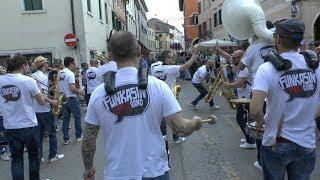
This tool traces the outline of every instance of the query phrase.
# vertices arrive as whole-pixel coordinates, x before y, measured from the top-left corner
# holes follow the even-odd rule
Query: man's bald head
[[[128,31],[119,31],[117,32],[111,36],[109,44],[112,57],[115,58],[116,61],[121,61],[125,59],[136,58],[138,54],[137,52],[138,48],[138,44],[136,39],[134,35]]]
[[[98,61],[94,59],[90,60],[90,66],[93,67],[97,67],[98,65]]]
[[[242,50],[239,50],[235,51],[232,55],[232,62],[235,66],[239,66],[238,65],[244,53]]]

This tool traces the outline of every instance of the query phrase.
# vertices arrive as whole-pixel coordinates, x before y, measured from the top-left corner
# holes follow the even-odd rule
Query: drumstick
[[[207,118],[209,119],[203,119],[202,122],[205,123],[209,123],[207,124],[212,125],[216,123],[217,117],[213,115],[211,115]]]

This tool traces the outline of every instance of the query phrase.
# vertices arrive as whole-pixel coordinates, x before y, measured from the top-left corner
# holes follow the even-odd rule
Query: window
[[[99,5],[99,15],[101,21],[102,19],[102,13],[101,0],[98,1]]]
[[[218,25],[218,20],[217,13],[214,13],[214,27],[217,27]]]
[[[24,0],[25,11],[36,10],[43,10],[42,0]]]
[[[222,10],[220,8],[219,13],[219,25],[222,25]]]
[[[87,11],[91,13],[92,11],[91,4],[91,0],[87,0]]]
[[[199,2],[198,5],[198,14],[202,13],[201,12],[201,2]]]
[[[108,9],[108,5],[109,4],[105,3],[105,16],[106,24],[110,25],[109,24],[109,20]]]

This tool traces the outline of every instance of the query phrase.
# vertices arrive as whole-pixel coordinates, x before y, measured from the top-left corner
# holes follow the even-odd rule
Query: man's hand
[[[85,170],[85,172],[83,174],[83,179],[86,180],[94,180],[95,178],[95,173],[96,173],[95,169],[91,169],[93,170]]]
[[[227,82],[223,82],[222,86],[223,85],[225,87],[229,87],[230,85],[231,84]]]
[[[199,131],[197,130],[201,129],[202,125],[203,127],[203,122],[201,118],[197,116],[195,116],[191,119],[196,122],[194,123],[196,124],[195,127],[195,131]]]
[[[258,129],[263,129],[264,121],[256,121],[256,123],[255,127]]]
[[[51,100],[50,104],[52,104],[54,106],[58,106],[59,104],[60,103],[56,100]]]

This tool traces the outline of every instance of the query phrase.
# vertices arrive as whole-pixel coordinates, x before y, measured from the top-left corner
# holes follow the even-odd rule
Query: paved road
[[[204,128],[187,138],[187,141],[181,144],[174,144],[170,140],[171,162],[171,179],[176,180],[261,180],[261,173],[252,166],[256,158],[256,150],[243,150],[238,147],[240,138],[242,137],[240,130],[235,121],[235,112],[229,109],[222,97],[217,97],[215,100],[217,104],[221,106],[221,110],[210,110],[207,104],[203,102],[199,103],[197,111],[192,110],[187,106],[190,102],[197,94],[195,90],[188,81],[182,84],[182,91],[179,101],[183,109],[183,116],[188,117],[192,117],[196,115],[203,117],[213,114],[217,115],[219,119],[216,125],[212,126],[205,125]],[[66,146],[62,144],[61,132],[59,132],[58,143],[58,151],[65,153],[65,159],[52,164],[46,162],[41,165],[41,175],[42,179],[67,180],[81,180],[83,167],[80,148],[81,144],[71,141],[70,145]],[[95,161],[95,166],[97,170],[97,180],[103,179],[103,169],[104,163],[103,144],[101,136],[99,136]],[[10,180],[10,162],[0,161],[0,180]],[[320,154],[318,149],[316,166],[311,180],[317,180],[320,175]],[[48,144],[44,143],[44,151],[46,157],[48,150]],[[25,166],[27,178],[27,156],[26,154]],[[72,124],[72,130],[75,128]]]

